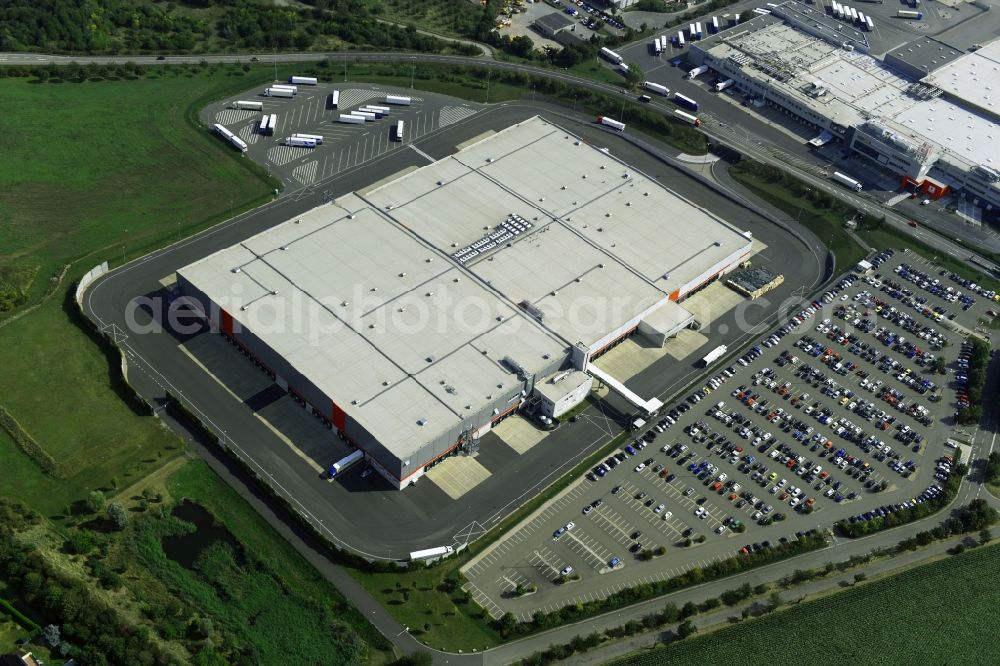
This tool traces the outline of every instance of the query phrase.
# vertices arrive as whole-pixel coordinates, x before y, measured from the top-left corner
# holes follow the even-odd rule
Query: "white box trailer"
[[[668,96],[670,92],[668,88],[662,85],[649,81],[644,82],[644,87],[649,90],[657,93],[663,96]]]
[[[451,555],[454,551],[453,546],[445,546],[441,547],[415,551],[410,553],[410,561],[437,559]]]
[[[869,31],[873,31],[874,29],[874,23],[872,18],[869,14],[867,17],[866,15],[866,20],[867,30]]]
[[[366,113],[371,113],[375,115],[376,119],[379,119],[385,116],[387,114],[385,112],[375,108],[367,106],[359,107],[358,111]]]
[[[393,137],[394,141],[401,142],[404,140],[404,120],[399,120],[396,124],[395,128],[395,132]]]
[[[375,113],[361,110],[352,111],[352,115],[360,116],[366,120],[371,122],[376,121],[377,117]]]
[[[597,123],[605,125],[620,131],[624,130],[626,126],[624,123],[620,122],[608,117],[602,116],[597,117]]]
[[[298,76],[289,76],[288,82],[289,84],[306,85],[310,85],[314,86],[318,84],[318,79],[314,77]]]
[[[858,11],[858,22],[859,24],[863,29],[866,25],[866,17],[864,13],[860,11]]]
[[[693,115],[677,109],[673,111],[673,115],[678,119],[690,124],[694,126],[700,126],[700,119]]]
[[[391,107],[373,105],[369,104],[364,106],[367,108],[377,110],[382,112],[387,115],[391,112]]]
[[[411,104],[411,97],[392,95],[386,95],[385,103],[392,105],[402,105],[407,106]]]
[[[695,23],[690,23],[688,30],[688,35],[691,40],[695,40],[697,35],[696,31],[696,27]]]
[[[678,31],[677,36],[677,44],[679,48],[685,48],[685,39],[683,31]]]
[[[294,85],[275,83],[270,87],[274,88],[291,90],[293,93],[297,93],[298,87]]]
[[[330,93],[330,108],[337,109],[339,104],[339,98],[340,94],[339,90],[335,90]]]
[[[351,114],[340,114],[338,120],[340,123],[355,124],[364,124],[367,120],[362,116]]]
[[[215,132],[224,138],[232,145],[243,153],[247,152],[247,145],[244,141],[220,124],[214,124],[213,128]]]
[[[834,180],[859,193],[862,189],[862,185],[858,180],[854,179],[847,175],[840,172],[835,171],[832,177]]]
[[[620,55],[608,48],[602,47],[599,52],[601,56],[605,57],[608,60],[616,64],[622,63],[624,59]]]
[[[317,140],[298,136],[285,137],[285,144],[289,146],[315,148],[317,145]]]
[[[922,12],[913,11],[907,10],[898,10],[897,17],[907,19],[918,20],[922,20],[923,16]]]
[[[718,17],[713,16],[711,20],[710,32],[714,34],[720,32],[720,27]]]
[[[709,69],[707,65],[701,65],[694,68],[687,72],[684,78],[690,79],[694,79],[704,73]]]
[[[629,73],[630,69],[628,64],[623,62],[618,65],[617,68],[623,75],[627,75]]]
[[[702,39],[703,35],[703,27],[701,22],[696,22],[696,33],[698,40]]]
[[[280,98],[290,98],[294,97],[294,92],[288,89],[271,87],[264,90],[265,96]]]
[[[258,101],[237,100],[232,103],[232,107],[236,109],[240,109],[262,111],[263,109],[263,103]]]
[[[327,470],[328,479],[333,480],[337,475],[342,473],[355,464],[363,459],[365,453],[359,449],[346,456],[333,464]]]
[[[260,134],[267,134],[270,121],[271,117],[269,114],[264,114],[261,118],[257,129]]]
[[[310,139],[314,140],[317,145],[322,145],[324,138],[322,135],[316,135],[300,133],[296,133],[292,136],[298,138]]]
[[[727,352],[728,348],[726,345],[720,345],[704,356],[700,361],[703,367],[706,367],[723,356]]]
[[[856,9],[852,7],[850,8],[851,20],[851,21],[856,23],[858,19],[858,13]]]
[[[714,89],[716,92],[720,92],[731,86],[735,83],[733,79],[730,78],[715,84]]]

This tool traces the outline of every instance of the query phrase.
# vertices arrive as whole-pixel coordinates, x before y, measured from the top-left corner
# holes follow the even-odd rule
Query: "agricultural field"
[[[996,626],[1000,619],[995,590],[1000,574],[1000,545],[983,547],[840,592],[816,601],[802,603],[757,619],[614,662],[615,666],[643,666],[668,663],[674,666],[714,664],[799,664],[814,661],[820,651],[823,663],[892,665],[981,663],[996,651],[992,635],[984,639],[984,629]]]

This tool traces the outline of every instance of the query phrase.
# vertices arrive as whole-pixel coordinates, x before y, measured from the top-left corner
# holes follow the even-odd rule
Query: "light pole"
[[[274,73],[274,79],[276,83],[278,80],[277,72],[276,55],[276,47],[272,46],[273,59]]]
[[[489,104],[489,91],[491,74],[491,70],[488,70],[487,84],[486,91],[486,95],[485,104]]]
[[[411,58],[411,90],[414,89],[414,85],[415,65],[415,58]]]
[[[345,53],[344,60],[344,80],[346,83],[347,79],[347,56]]]

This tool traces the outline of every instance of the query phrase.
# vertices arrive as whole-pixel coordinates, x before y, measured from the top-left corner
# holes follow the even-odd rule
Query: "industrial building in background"
[[[968,54],[927,36],[891,50],[881,61],[869,55],[868,26],[855,28],[821,6],[788,2],[769,7],[770,13],[693,44],[688,57],[693,66],[709,66],[723,80],[731,79],[737,88],[759,100],[778,107],[822,131],[812,143],[818,146],[836,138],[900,179],[900,186],[935,200],[953,191],[989,211],[1000,206],[1000,101],[994,90],[1000,83],[1000,39]]]
[[[695,321],[680,301],[741,263],[751,252],[751,236],[689,202],[614,157],[537,116],[470,145],[455,154],[368,191],[351,193],[178,270],[179,289],[216,329],[265,368],[275,381],[355,447],[396,487],[404,488],[445,455],[477,449],[478,438],[504,417],[522,408],[548,419],[557,418],[587,397],[594,376],[629,400],[641,414],[654,413],[661,403],[640,398],[590,362],[616,343],[637,332],[660,344]]]

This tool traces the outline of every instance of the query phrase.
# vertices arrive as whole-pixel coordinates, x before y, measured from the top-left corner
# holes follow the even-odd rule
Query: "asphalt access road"
[[[454,503],[428,481],[403,493],[362,482],[348,473],[343,482],[331,484],[318,478],[315,468],[289,450],[263,422],[251,417],[252,409],[233,397],[177,349],[178,339],[171,334],[130,334],[124,315],[136,296],[163,295],[158,282],[178,268],[322,203],[321,190],[338,195],[371,183],[408,165],[419,166],[427,161],[415,151],[394,151],[391,162],[381,158],[341,176],[283,196],[275,202],[133,263],[97,282],[86,293],[87,313],[103,328],[115,325],[113,335],[122,347],[131,366],[130,380],[152,404],[163,404],[167,391],[186,400],[223,438],[228,446],[236,448],[321,531],[346,547],[374,557],[400,558],[419,547],[460,543],[474,539],[606,441],[616,430],[607,423],[624,424],[625,406],[618,414],[614,400],[594,408],[589,418],[555,432],[543,445],[522,456],[511,455],[504,446],[483,450],[480,461],[494,473],[490,480]],[[585,139],[610,146],[615,155],[664,180],[667,185],[712,208],[741,225],[752,219],[757,228],[767,229],[767,222],[728,200],[712,196],[709,190],[599,127],[574,126]],[[535,113],[540,109],[520,102],[491,109],[418,142],[422,151],[437,159],[453,152],[454,144],[491,128],[496,130]],[[820,269],[818,265],[798,275],[801,285],[812,281]],[[774,245],[795,252],[781,234],[771,230]],[[140,309],[132,313],[141,324],[148,324],[153,316]],[[660,386],[668,385],[673,368],[664,369]],[[366,502],[356,502],[360,492],[365,492]]]

